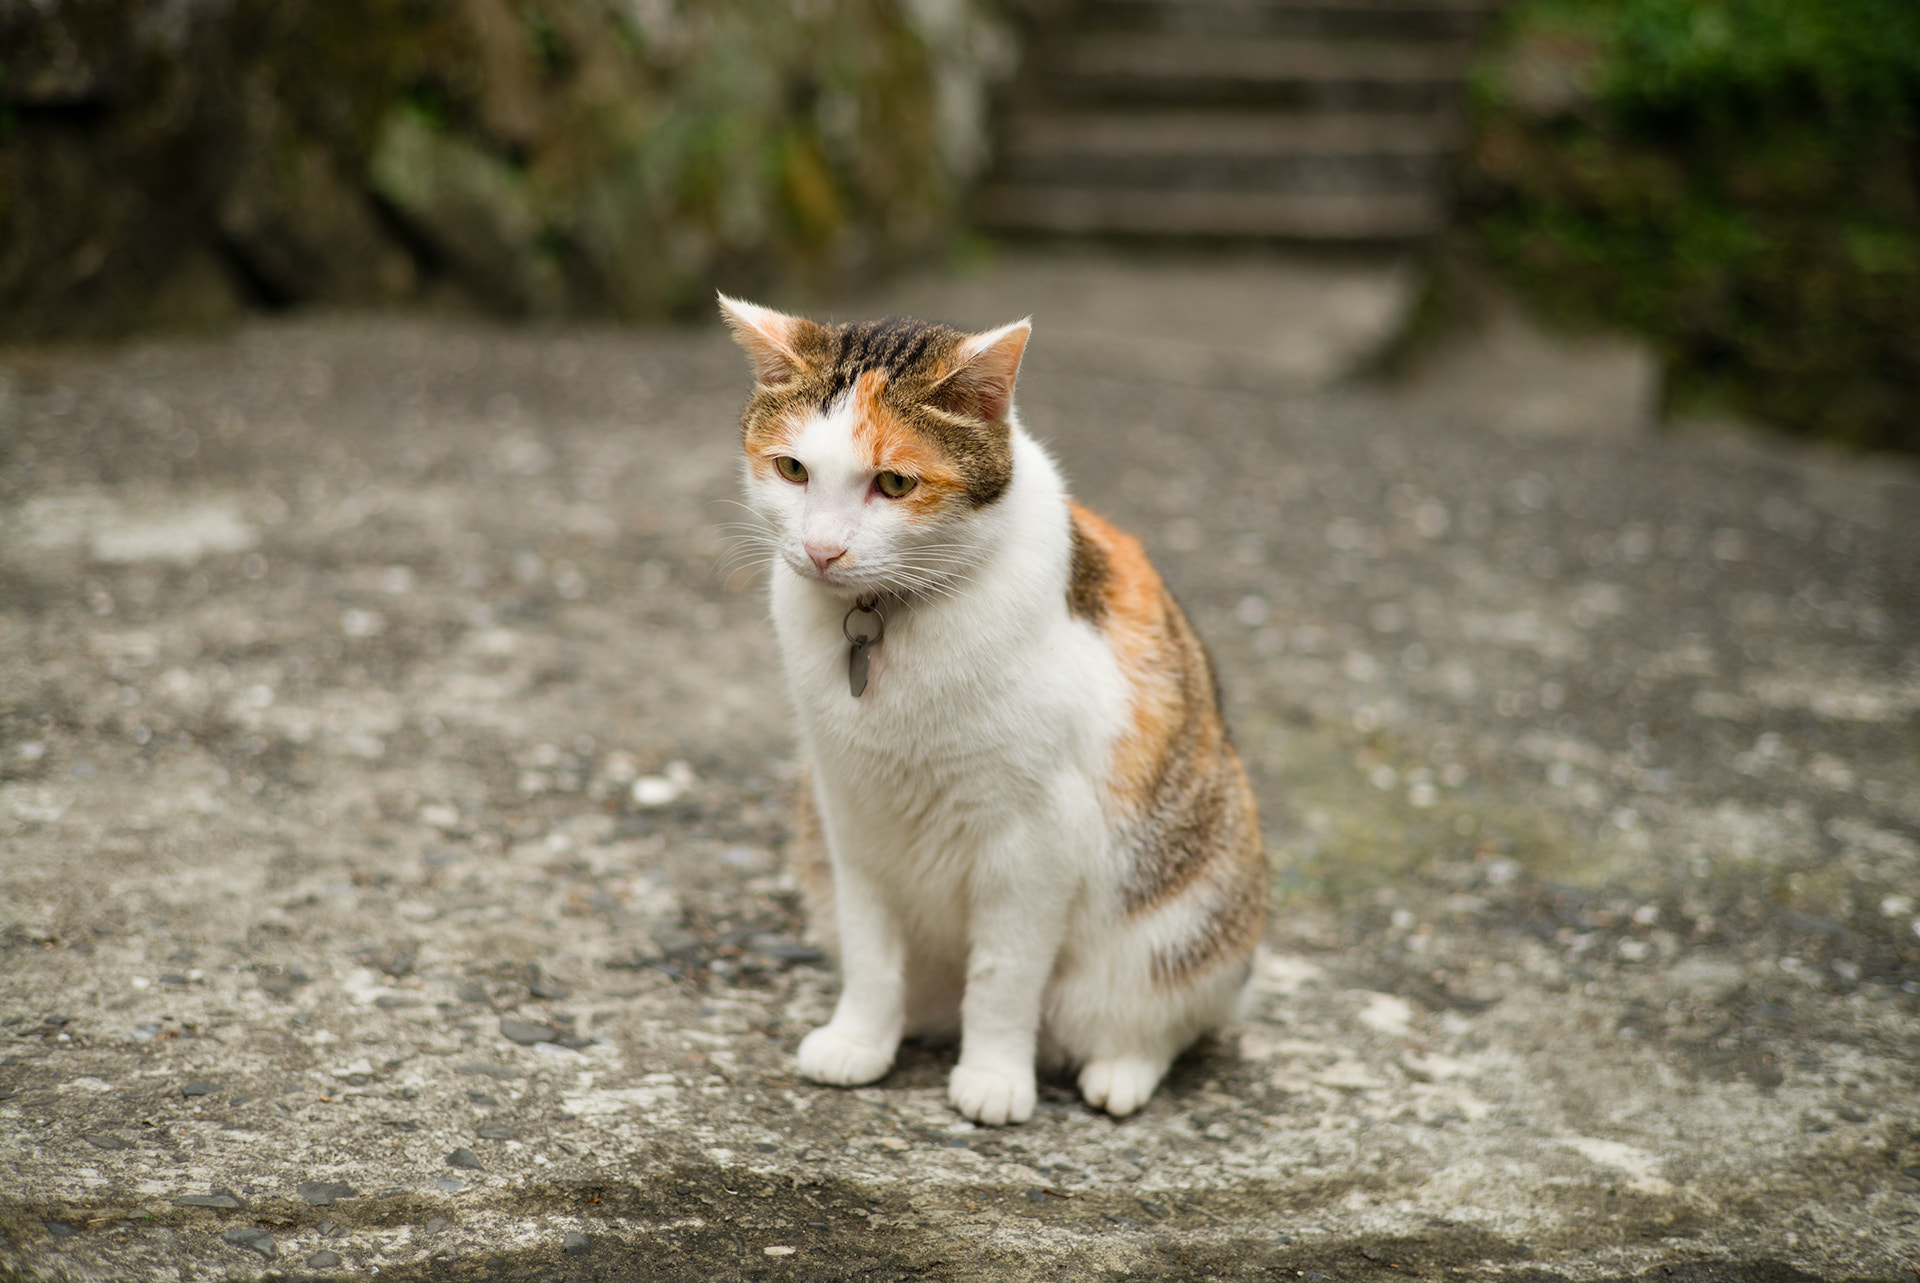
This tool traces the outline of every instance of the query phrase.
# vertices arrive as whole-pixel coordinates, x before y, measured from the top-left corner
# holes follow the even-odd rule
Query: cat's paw
[[[800,1073],[811,1081],[838,1086],[854,1086],[873,1082],[885,1075],[891,1067],[895,1049],[863,1042],[847,1037],[829,1025],[814,1030],[803,1039],[798,1049],[797,1060]]]
[[[985,1124],[998,1125],[1024,1122],[1032,1117],[1037,1095],[1034,1075],[1030,1068],[1022,1072],[1009,1072],[964,1064],[956,1067],[949,1080],[949,1101],[966,1118]]]
[[[1079,1088],[1084,1099],[1093,1106],[1104,1109],[1115,1117],[1123,1117],[1136,1111],[1147,1102],[1165,1071],[1155,1062],[1138,1058],[1120,1057],[1089,1062],[1079,1074]]]

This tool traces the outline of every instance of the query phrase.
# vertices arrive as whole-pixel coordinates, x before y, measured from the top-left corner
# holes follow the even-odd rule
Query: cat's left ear
[[[953,367],[940,381],[938,393],[948,410],[987,422],[1002,421],[1011,404],[1015,381],[1031,329],[1030,318],[964,338],[953,355]]]
[[[718,299],[724,317],[736,341],[750,357],[757,382],[766,385],[784,383],[796,376],[808,363],[801,351],[805,340],[818,326],[814,322],[719,294]]]

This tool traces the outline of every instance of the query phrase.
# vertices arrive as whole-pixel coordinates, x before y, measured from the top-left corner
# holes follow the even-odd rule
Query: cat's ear
[[[819,328],[816,323],[720,294],[718,299],[724,318],[737,342],[749,356],[757,383],[768,385],[784,383],[796,376],[808,363],[801,350],[809,333]]]
[[[1002,420],[1010,407],[1017,373],[1031,330],[1030,317],[989,331],[967,336],[955,349],[950,370],[939,382],[935,395],[941,405],[952,412],[991,423]]]

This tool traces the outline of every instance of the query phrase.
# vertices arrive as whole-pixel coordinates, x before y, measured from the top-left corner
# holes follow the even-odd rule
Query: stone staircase
[[[977,213],[987,227],[1004,232],[1325,241],[1392,241],[1422,238],[1445,225],[1449,157],[1460,139],[1464,77],[1478,31],[1499,0],[1091,0],[1047,4],[1028,5],[1026,57],[998,120],[996,163],[978,196]]]

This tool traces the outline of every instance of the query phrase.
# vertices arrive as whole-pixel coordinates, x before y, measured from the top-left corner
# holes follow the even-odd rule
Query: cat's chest
[[[817,750],[880,759],[978,761],[1000,760],[1025,771],[1081,742],[1107,738],[1124,701],[1111,653],[1091,630],[1065,620],[969,619],[963,611],[929,612],[887,621],[879,641],[860,648],[851,638],[863,635],[855,626],[823,628],[818,614],[781,619],[779,632],[795,706]],[[865,652],[866,668],[861,694],[854,695],[857,649]]]

